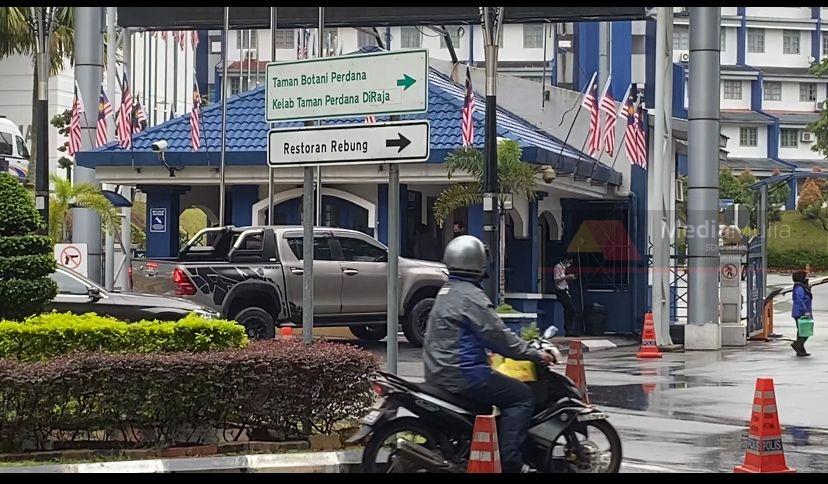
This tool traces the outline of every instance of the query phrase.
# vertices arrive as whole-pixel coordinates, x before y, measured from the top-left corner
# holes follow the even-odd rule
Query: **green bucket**
[[[813,332],[814,322],[811,318],[805,317],[800,317],[798,320],[798,333],[799,337],[809,337],[813,336]]]

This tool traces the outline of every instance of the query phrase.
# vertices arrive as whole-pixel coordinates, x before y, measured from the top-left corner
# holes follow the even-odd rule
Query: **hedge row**
[[[143,321],[135,323],[129,323],[91,313],[83,315],[76,315],[68,313],[47,313],[28,318],[22,322],[0,321],[0,357],[10,357],[22,361],[36,361],[66,354],[75,351],[100,351],[134,353],[218,350],[232,348],[241,348],[247,345],[248,341],[244,328],[235,322],[220,320],[208,320],[192,314],[176,322]]]
[[[300,341],[269,340],[253,342],[244,349],[212,352],[143,354],[79,353],[42,362],[28,363],[0,359],[0,452],[50,448],[50,442],[76,440],[122,440],[125,435],[151,446],[179,443],[215,443],[219,434],[232,441],[247,430],[266,428],[290,435],[297,435],[300,422],[308,422],[305,431],[329,433],[342,423],[362,414],[373,401],[369,378],[378,368],[377,357],[361,349],[336,343],[319,342],[307,347]]]
[[[56,262],[53,254],[45,254],[41,255],[22,255],[6,257],[0,257],[0,281],[11,279],[20,279],[43,278],[54,272],[56,268]]]
[[[828,248],[823,252],[808,252],[796,250],[781,250],[773,248],[768,248],[768,267],[776,269],[804,269],[806,265],[810,265],[812,270],[828,270]]]
[[[35,278],[13,278],[0,280],[0,320],[4,317],[18,320],[41,311],[45,305],[57,295],[57,285],[51,278],[44,276]]]

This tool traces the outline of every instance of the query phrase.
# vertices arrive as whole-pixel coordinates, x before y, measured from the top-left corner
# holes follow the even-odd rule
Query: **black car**
[[[50,276],[58,285],[58,294],[47,307],[48,310],[78,314],[93,312],[103,316],[109,316],[126,321],[133,322],[145,319],[154,320],[176,321],[193,312],[212,319],[218,317],[217,313],[210,309],[183,299],[162,296],[128,293],[110,292],[85,277],[59,265],[56,271]]]

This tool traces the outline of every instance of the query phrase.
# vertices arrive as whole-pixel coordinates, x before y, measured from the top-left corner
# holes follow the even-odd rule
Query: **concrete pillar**
[[[685,329],[685,348],[689,350],[716,350],[721,348],[721,331],[719,321],[718,271],[719,267],[718,218],[719,185],[718,181],[720,85],[720,7],[690,7],[690,59],[688,135],[688,257],[688,323]]]
[[[529,284],[530,292],[540,293],[539,274],[541,250],[541,244],[546,243],[546,240],[541,240],[540,236],[538,200],[529,201],[528,220],[530,251]]]
[[[84,102],[87,115],[81,118],[81,151],[92,149],[95,136],[97,116],[97,101],[99,97],[103,71],[103,24],[102,7],[74,7],[74,46],[75,56],[74,73],[80,95]],[[102,253],[100,217],[91,210],[77,208],[73,210],[73,220],[72,241],[76,243],[86,243],[88,251],[88,276],[94,281],[100,283],[102,278],[101,263]],[[91,183],[99,188],[100,184],[96,182],[94,169],[77,166],[73,170],[75,183]]]
[[[147,258],[158,257],[176,257],[179,250],[179,230],[180,196],[188,188],[173,186],[145,186],[140,188],[147,196],[146,208],[146,241],[147,247],[146,254]]]

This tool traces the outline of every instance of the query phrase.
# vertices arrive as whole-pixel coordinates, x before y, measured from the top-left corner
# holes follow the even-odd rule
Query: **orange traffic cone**
[[[477,415],[474,427],[467,473],[502,473],[496,425],[496,419],[494,415]]]
[[[284,340],[291,339],[293,338],[293,330],[292,326],[283,326],[279,328],[279,332],[280,338]]]
[[[644,323],[642,334],[642,342],[640,347],[640,351],[636,354],[637,358],[661,358],[662,354],[659,350],[656,341],[652,313],[646,313]]]
[[[585,370],[583,359],[583,346],[581,340],[574,340],[570,342],[565,375],[574,382],[581,393],[586,403],[589,403],[588,391],[586,383]]]
[[[650,395],[656,388],[656,383],[642,383],[642,389],[646,395]],[[648,377],[654,377],[658,375],[655,369],[654,369],[641,368],[641,375]]]
[[[782,441],[781,429],[779,425],[773,379],[769,378],[758,378],[756,382],[749,433],[744,464],[733,469],[735,473],[792,473],[797,471],[787,467],[785,459]]]

